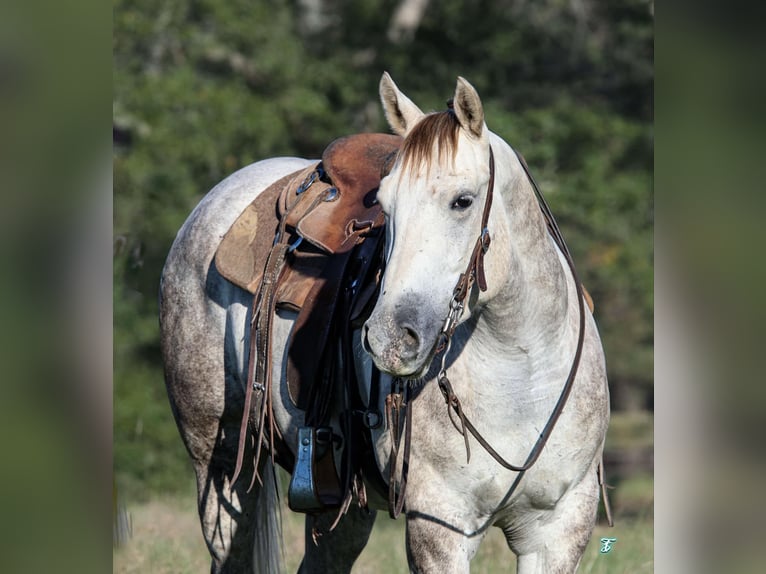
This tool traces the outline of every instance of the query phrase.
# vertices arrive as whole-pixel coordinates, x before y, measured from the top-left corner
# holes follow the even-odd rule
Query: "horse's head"
[[[377,197],[387,218],[386,269],[379,298],[371,316],[364,326],[363,343],[378,368],[385,372],[406,378],[418,378],[426,373],[432,361],[459,277],[465,272],[482,228],[482,217],[490,178],[489,157],[489,133],[485,125],[482,104],[476,91],[464,78],[459,78],[450,110],[426,115],[398,89],[388,74],[384,74],[380,83],[380,94],[387,119],[394,132],[405,138],[392,171],[381,183]],[[464,319],[471,313],[467,308]]]

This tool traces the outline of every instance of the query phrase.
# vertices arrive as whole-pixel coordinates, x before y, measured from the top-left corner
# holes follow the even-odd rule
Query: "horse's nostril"
[[[419,346],[419,338],[416,332],[408,326],[402,326],[403,355],[408,356],[412,356],[417,353]]]

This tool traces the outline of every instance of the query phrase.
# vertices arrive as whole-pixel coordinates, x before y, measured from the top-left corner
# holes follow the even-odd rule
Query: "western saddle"
[[[253,294],[248,374],[234,483],[242,469],[246,444],[253,447],[254,470],[250,485],[257,479],[261,452],[265,447],[274,461],[293,473],[287,499],[292,510],[311,514],[339,508],[339,518],[356,495],[361,506],[366,506],[365,480],[385,497],[386,487],[370,454],[372,447],[368,429],[378,427],[382,418],[373,400],[366,406],[360,395],[354,367],[352,332],[366,320],[375,302],[383,268],[384,216],[375,198],[381,179],[390,170],[402,138],[384,134],[359,134],[336,140],[325,149],[320,162],[284,177],[262,192],[242,213],[224,237],[215,255],[215,266],[223,277]],[[296,443],[291,450],[274,422],[271,399],[271,330],[273,317],[278,309],[289,309],[297,314],[287,347],[286,376],[290,401],[305,413],[304,426],[299,429]],[[330,425],[331,405],[340,402],[347,406],[340,416],[343,437],[335,435]],[[333,444],[343,444],[340,476],[335,467]],[[338,402],[337,391],[346,395]]]

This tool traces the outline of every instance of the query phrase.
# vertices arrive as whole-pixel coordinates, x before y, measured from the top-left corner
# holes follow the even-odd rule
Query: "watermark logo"
[[[600,540],[601,544],[600,553],[605,554],[610,552],[613,544],[617,541],[617,538],[601,538]]]

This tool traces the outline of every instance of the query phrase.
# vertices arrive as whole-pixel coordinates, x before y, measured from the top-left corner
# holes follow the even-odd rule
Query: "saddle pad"
[[[315,169],[315,164],[281,178],[257,196],[247,207],[224,236],[215,255],[215,264],[219,273],[229,281],[253,294],[257,291],[268,254],[272,246],[279,221],[277,207],[277,200],[286,188],[295,189],[304,178]]]

